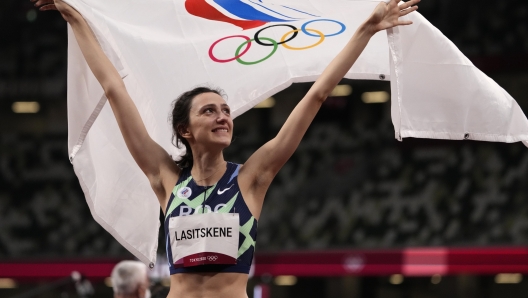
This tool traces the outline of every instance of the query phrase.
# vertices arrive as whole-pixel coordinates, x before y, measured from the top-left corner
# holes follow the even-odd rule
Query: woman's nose
[[[217,118],[216,120],[220,123],[221,122],[226,122],[228,118],[228,116],[223,113],[220,113]]]

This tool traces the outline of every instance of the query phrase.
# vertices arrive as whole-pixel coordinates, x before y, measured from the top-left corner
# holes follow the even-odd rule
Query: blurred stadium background
[[[395,140],[390,115],[390,87],[388,82],[344,80],[324,105],[296,153],[278,175],[268,193],[259,227],[255,273],[248,287],[249,297],[351,297],[372,298],[495,297],[528,298],[528,149],[521,144],[406,139],[401,143]],[[66,25],[58,13],[40,13],[26,0],[1,0],[0,10],[0,297],[112,297],[107,278],[115,262],[133,257],[93,220],[67,156],[66,79],[67,55]],[[419,11],[449,38],[479,67],[510,93],[528,113],[528,2],[523,0],[485,1],[423,0]],[[235,139],[225,155],[228,160],[243,162],[259,146],[274,136],[295,104],[311,84],[295,84],[235,120]],[[159,265],[151,272],[155,297],[165,297],[168,290],[164,262],[164,245],[160,237]],[[84,277],[73,282],[70,276],[75,270]],[[29,290],[37,295],[25,295]]]

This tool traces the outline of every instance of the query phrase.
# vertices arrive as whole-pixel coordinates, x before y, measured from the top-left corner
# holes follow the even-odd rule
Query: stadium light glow
[[[289,275],[286,275],[282,276],[277,276],[274,281],[275,284],[279,286],[292,286],[296,284],[297,282],[297,277]]]
[[[375,103],[384,103],[388,101],[390,97],[389,93],[385,91],[380,91],[376,92],[367,92],[363,93],[361,97],[363,102],[368,104]]]
[[[37,14],[36,10],[32,9],[33,10],[29,10],[26,14],[26,18],[28,22],[34,22],[37,18]]]
[[[37,102],[14,102],[12,105],[12,109],[14,113],[38,113],[40,109],[40,104]]]
[[[389,277],[389,282],[394,285],[398,285],[402,283],[403,283],[404,279],[403,275],[399,274],[394,274]]]
[[[336,86],[332,92],[331,91],[330,97],[343,97],[351,95],[353,92],[353,88],[349,85],[340,85]]]
[[[521,282],[522,282],[523,277],[521,274],[517,273],[500,273],[502,274],[497,274],[495,277],[495,283],[500,284],[517,284]]]
[[[437,285],[435,284],[439,284],[441,282],[442,278],[442,276],[438,274],[436,274],[432,276],[431,279],[431,283]]]
[[[269,98],[261,102],[254,107],[255,108],[271,108],[275,106],[275,99],[272,97]]]
[[[15,280],[14,280],[10,278],[0,278],[0,289],[12,289],[17,287]]]

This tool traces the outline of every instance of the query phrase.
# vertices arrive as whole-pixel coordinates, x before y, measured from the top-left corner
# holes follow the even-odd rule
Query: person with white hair
[[[150,298],[151,295],[149,287],[149,281],[147,273],[147,267],[142,263],[138,261],[122,261],[116,265],[112,271],[111,276],[112,285],[115,298]]]

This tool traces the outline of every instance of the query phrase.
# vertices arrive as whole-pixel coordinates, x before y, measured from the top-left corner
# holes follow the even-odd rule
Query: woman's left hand
[[[61,0],[29,0],[34,3],[34,5],[39,8],[40,11],[46,11],[55,10],[59,11],[64,19],[68,22],[79,18],[80,14],[73,8],[65,2]]]
[[[399,19],[399,18],[419,9],[416,5],[421,0],[411,0],[400,5],[401,0],[392,0],[388,3],[382,2],[376,7],[370,17],[367,19],[366,24],[369,31],[373,34],[379,31],[402,25],[408,25],[412,24],[412,21],[404,21]]]
[[[54,0],[30,0],[30,1],[35,3],[35,6],[39,8],[39,10],[43,11],[52,10],[57,10],[56,6],[55,5]]]

